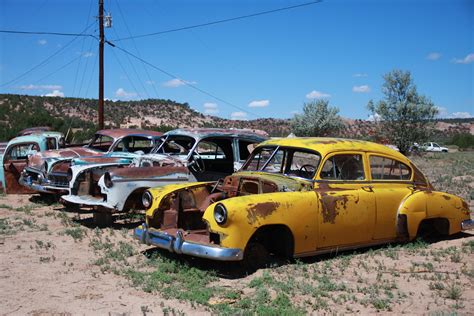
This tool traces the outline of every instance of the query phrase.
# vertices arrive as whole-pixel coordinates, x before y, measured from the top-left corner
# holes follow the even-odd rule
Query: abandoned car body
[[[2,163],[2,168],[0,172],[0,187],[3,187],[6,193],[10,193],[23,194],[32,193],[32,191],[24,187],[20,186],[18,182],[20,175],[27,163],[28,156],[32,155],[38,152],[54,149],[58,149],[60,144],[58,140],[63,139],[63,133],[47,131],[42,133],[38,132],[34,134],[16,137],[10,140],[7,144],[4,151],[0,156]]]
[[[255,133],[243,130],[203,129],[197,128],[195,129],[178,129],[166,133],[162,144],[156,146],[150,154],[139,156],[128,167],[110,169],[92,166],[85,167],[77,166],[71,166],[70,194],[61,197],[64,201],[81,205],[95,207],[97,211],[108,214],[133,208],[143,208],[141,197],[144,191],[149,188],[173,183],[208,180],[214,181],[218,179],[231,174],[240,168],[250,154],[249,146],[267,139]]]
[[[83,147],[73,147],[57,150],[38,153],[32,156],[28,160],[28,164],[24,169],[19,180],[20,184],[36,192],[58,194],[67,193],[69,186],[68,169],[73,164],[97,164],[101,163],[108,164],[112,162],[119,164],[129,164],[134,157],[149,152],[154,146],[159,139],[162,133],[150,131],[130,129],[99,130],[89,144]]]
[[[143,200],[149,207],[146,212],[146,223],[134,230],[135,237],[145,243],[154,245],[172,252],[225,261],[243,260],[248,264],[258,266],[264,263],[270,254],[294,257],[300,257],[391,242],[412,240],[420,230],[431,227],[444,234],[453,234],[474,227],[467,203],[455,195],[436,191],[422,173],[403,155],[385,146],[363,141],[332,138],[271,139],[260,144],[253,152],[241,171],[215,183],[189,183],[149,189],[143,194]]]

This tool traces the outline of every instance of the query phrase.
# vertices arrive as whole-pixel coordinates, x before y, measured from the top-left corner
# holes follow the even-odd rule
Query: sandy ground
[[[89,244],[96,230],[90,226],[90,214],[65,213],[63,205],[55,204],[50,206],[32,203],[36,197],[15,195],[0,196],[0,218],[3,224],[0,239],[0,315],[74,315],[79,314],[126,315],[163,314],[168,307],[185,314],[210,314],[209,307],[165,299],[158,293],[147,293],[138,288],[134,288],[125,277],[109,272],[101,272],[101,268],[93,263],[98,257]],[[392,310],[381,312],[397,314],[423,314],[442,311],[455,311],[460,314],[474,314],[474,300],[473,279],[460,273],[461,269],[473,269],[473,253],[462,253],[459,262],[444,260],[435,264],[434,269],[440,273],[456,273],[455,281],[462,286],[462,306],[453,309],[454,302],[428,289],[429,280],[408,277],[408,271],[412,274],[423,273],[426,266],[417,266],[416,262],[424,262],[426,256],[401,252],[397,258],[374,257],[368,252],[354,255],[345,270],[341,270],[339,281],[349,286],[362,282],[379,282],[373,270],[360,267],[361,261],[373,266],[384,266],[390,273],[383,275],[382,279],[392,279],[396,274],[398,292],[403,292],[406,296],[393,306]],[[323,257],[267,269],[262,269],[251,275],[235,279],[219,278],[217,282],[220,286],[234,288],[251,297],[253,292],[247,286],[251,280],[262,276],[266,271],[277,279],[292,275],[296,282],[305,278],[301,271],[320,271],[329,262]],[[133,225],[119,224],[111,228],[104,229],[109,237],[114,241],[125,240],[133,244],[138,251],[135,256],[137,261],[142,260],[144,250],[149,248],[134,241],[131,235]],[[332,304],[321,313],[379,313],[372,306]],[[426,251],[432,251],[453,246],[460,247],[468,241],[474,241],[474,232],[432,243]],[[75,218],[85,232],[82,240],[74,238],[64,232],[69,228],[64,217]],[[341,264],[345,259],[331,259],[330,263]],[[308,307],[308,313],[318,313]]]

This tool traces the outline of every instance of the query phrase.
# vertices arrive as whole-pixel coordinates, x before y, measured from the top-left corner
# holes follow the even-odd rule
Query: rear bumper
[[[184,240],[182,231],[178,231],[176,238],[164,232],[156,231],[157,230],[150,231],[145,224],[143,224],[134,230],[134,236],[143,243],[156,246],[178,254],[183,254],[220,261],[238,261],[243,259],[243,253],[241,249],[235,248],[227,248],[211,245],[207,245],[186,241]]]
[[[474,229],[474,220],[470,219],[469,220],[465,220],[461,222],[461,230],[469,230]]]

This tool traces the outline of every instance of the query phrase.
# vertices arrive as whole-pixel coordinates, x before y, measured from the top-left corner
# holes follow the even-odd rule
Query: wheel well
[[[279,224],[281,225],[269,225],[258,228],[256,232],[252,236],[248,242],[257,242],[261,244],[271,253],[282,256],[287,257],[292,257],[294,253],[294,241],[293,234],[287,226]]]
[[[447,235],[449,234],[449,230],[450,224],[449,220],[445,218],[428,218],[430,219],[425,219],[420,222],[418,229],[417,236],[421,236],[433,234],[442,235]]]
[[[137,208],[143,209],[144,207],[142,204],[142,196],[145,190],[149,189],[147,188],[139,188],[135,190],[128,196],[128,197],[124,205],[124,211],[129,211],[130,209]]]

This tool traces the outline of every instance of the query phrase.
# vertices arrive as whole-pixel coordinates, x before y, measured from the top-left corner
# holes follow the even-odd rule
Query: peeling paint
[[[346,209],[346,205],[348,201],[348,195],[341,195],[335,196],[333,195],[321,194],[322,214],[323,219],[323,223],[328,223],[335,224],[335,219],[339,214],[338,209],[342,208]]]
[[[264,218],[272,214],[280,205],[280,203],[274,202],[264,202],[262,203],[250,204],[247,210],[248,212],[247,217],[249,224],[254,224],[256,221],[258,217]]]

